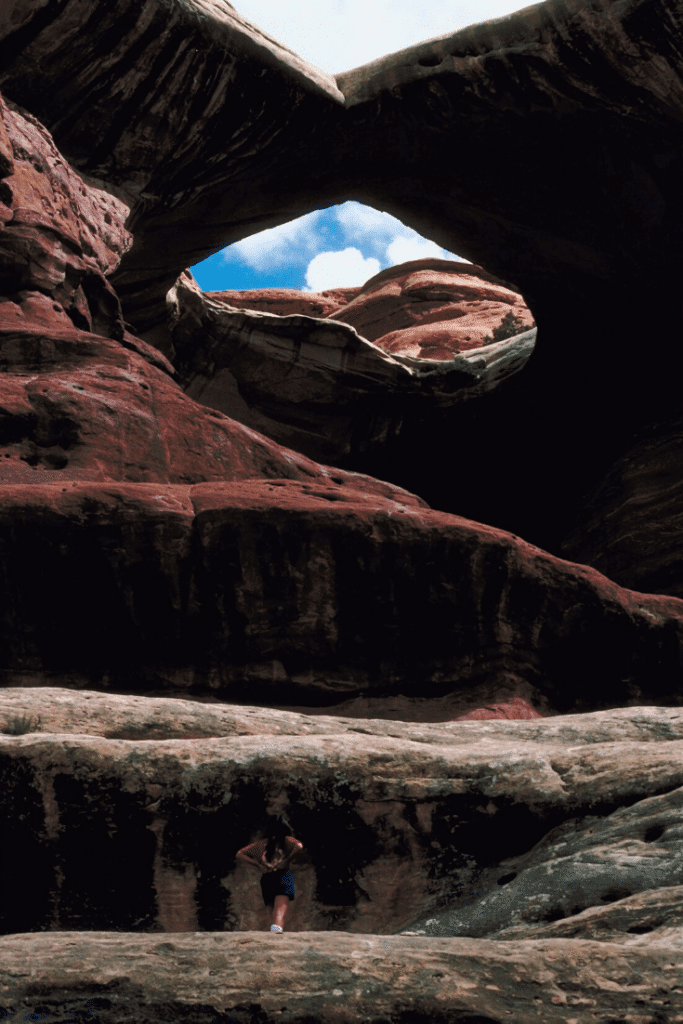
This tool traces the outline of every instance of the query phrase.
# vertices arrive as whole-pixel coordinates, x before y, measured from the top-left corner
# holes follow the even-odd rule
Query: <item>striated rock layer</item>
[[[362,477],[309,476],[292,458],[295,477],[259,479],[183,484],[67,481],[5,487],[0,495],[0,535],[2,680],[6,684],[50,682],[143,691],[165,686],[214,690],[220,698],[323,705],[358,695],[442,695],[487,686],[488,702],[518,695],[559,712],[654,701],[675,704],[681,701],[680,654],[683,635],[683,601],[624,590],[589,568],[559,560],[509,534],[426,508],[417,498]],[[256,444],[250,457],[263,457]],[[246,473],[264,472],[252,464]]]
[[[269,288],[258,290],[207,292],[207,297],[238,309],[250,309],[284,316],[298,314],[320,317],[350,324],[363,337],[388,352],[424,359],[450,360],[460,352],[478,348],[494,339],[493,331],[500,328],[504,318],[512,316],[518,323],[508,336],[525,332],[534,326],[533,319],[521,296],[502,284],[481,268],[462,262],[425,258],[392,267],[374,276],[361,287],[333,290],[315,294],[288,289]]]
[[[434,360],[450,360],[459,352],[471,350],[497,339],[493,334],[507,317],[516,319],[516,327],[509,330],[509,335],[522,333],[534,327],[533,318],[522,297],[479,268],[463,263],[425,259],[390,268],[370,279],[346,305],[327,316],[350,324],[364,337],[389,353]]]
[[[230,294],[240,307],[252,304],[250,299],[239,300],[239,293],[203,294],[189,273],[183,273],[168,298],[173,309],[172,344],[173,361],[187,395],[315,458],[350,467],[373,452],[382,457],[390,438],[399,435],[410,422],[433,421],[435,410],[484,395],[521,370],[533,350],[536,333],[534,328],[509,339],[492,342],[464,354],[453,351],[445,362],[386,353],[343,322],[310,316],[311,304],[302,292],[302,306],[310,313],[275,315],[268,300],[262,303],[262,311],[230,306],[225,299]],[[422,260],[402,265],[419,273],[429,264],[449,265],[444,261]]]

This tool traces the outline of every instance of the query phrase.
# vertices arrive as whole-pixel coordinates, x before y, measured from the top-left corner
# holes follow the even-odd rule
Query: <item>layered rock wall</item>
[[[278,703],[330,704],[357,694],[440,695],[486,685],[493,700],[497,691],[532,698],[540,707],[562,712],[653,701],[678,705],[681,701],[680,654],[683,631],[683,601],[623,590],[591,569],[555,559],[509,534],[424,508],[418,500],[377,482],[371,492],[360,477],[355,491],[342,478],[282,479],[185,484],[77,482],[6,487],[0,509],[2,564],[2,679],[5,685],[58,682],[140,692],[160,687],[210,689],[223,699],[255,699]]]
[[[102,1024],[114,1024],[143,1015],[150,1024],[159,1024],[181,1016],[198,1024],[244,1024],[276,1018],[286,1024],[355,1024],[359,1019],[376,1023],[392,1018],[417,1024],[462,1022],[524,1024],[543,1015],[554,1024],[572,1024],[601,1017],[635,1022],[668,1019],[667,1024],[682,1024],[683,1008],[680,982],[681,958],[679,948],[624,948],[612,943],[563,941],[492,943],[480,941],[425,940],[418,948],[407,938],[307,934],[287,936],[174,936],[172,940],[153,936],[59,933],[57,950],[52,936],[13,936],[0,942],[5,969],[0,975],[0,993],[7,1004],[46,1014],[96,1013]]]
[[[683,886],[681,716],[678,710],[639,708],[524,722],[457,722],[435,726],[328,717],[311,720],[290,713],[214,707],[183,701],[171,717],[171,701],[137,700],[55,690],[10,690],[2,697],[2,727],[12,722],[12,713],[40,711],[45,733],[0,737],[3,813],[8,829],[3,859],[2,932],[54,930],[195,931],[261,930],[270,923],[254,869],[235,860],[235,853],[255,836],[267,813],[284,813],[305,849],[292,867],[297,893],[288,915],[288,930],[391,934],[407,927],[432,934],[484,937],[569,934],[580,937],[624,941],[636,933],[680,926],[680,891]],[[655,889],[661,904],[659,922],[646,929]],[[33,882],[29,893],[11,882],[29,866]],[[625,905],[600,923],[594,912],[618,901]],[[189,737],[154,740],[153,733]]]

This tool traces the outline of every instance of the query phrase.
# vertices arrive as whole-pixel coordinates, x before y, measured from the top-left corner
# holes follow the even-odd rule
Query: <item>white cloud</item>
[[[452,260],[460,258],[421,236],[414,230],[390,214],[376,210],[353,201],[349,201],[335,209],[335,217],[339,224],[346,240],[372,252],[384,264],[388,266],[425,257],[433,257]]]
[[[432,38],[452,33],[472,24],[506,15],[527,5],[525,0],[423,0],[418,3],[413,0],[291,0],[233,0],[238,12],[307,61],[332,74],[355,67]]]
[[[223,257],[226,262],[241,261],[257,271],[264,272],[296,262],[313,255],[323,242],[322,238],[316,233],[316,225],[322,215],[322,211],[315,211],[280,226],[262,231],[233,244],[223,251]]]
[[[373,257],[365,258],[356,247],[350,247],[341,251],[320,253],[311,260],[306,272],[306,290],[315,292],[337,287],[351,287],[364,284],[367,280],[379,272],[381,268],[379,260]]]
[[[338,222],[344,235],[347,239],[375,246],[383,251],[389,239],[402,235],[410,236],[416,233],[396,218],[389,214],[361,204],[354,201],[348,201],[335,209],[335,218]]]
[[[412,238],[397,237],[389,244],[386,250],[386,256],[390,266],[409,261],[427,257],[446,258],[456,259],[452,254],[447,253],[435,243],[419,237]]]

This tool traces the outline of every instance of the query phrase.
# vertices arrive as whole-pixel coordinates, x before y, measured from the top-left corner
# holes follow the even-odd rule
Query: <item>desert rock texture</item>
[[[683,12],[673,0],[550,0],[332,77],[307,64],[221,0],[4,0],[0,10],[0,983],[3,1018],[227,1024],[683,1024],[683,578],[681,570],[680,333]],[[348,198],[386,210],[472,263],[424,259],[384,270],[362,286],[313,294],[284,289],[203,293],[188,268],[237,239]],[[256,870],[235,856],[279,815],[304,846],[291,864],[296,888],[282,934],[272,933]]]

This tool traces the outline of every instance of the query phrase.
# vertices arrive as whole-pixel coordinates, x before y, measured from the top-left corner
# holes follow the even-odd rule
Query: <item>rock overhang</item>
[[[292,479],[240,479],[194,484],[104,482],[18,485],[6,490],[0,512],[6,567],[5,686],[22,679],[46,682],[73,678],[73,684],[143,692],[160,687],[186,688],[240,701],[255,693],[267,703],[329,704],[357,695],[466,693],[482,685],[521,695],[550,711],[648,701],[680,702],[681,600],[626,591],[590,568],[561,561],[505,532],[425,508],[420,500],[388,485],[351,474],[306,477],[306,459],[291,457]],[[43,579],[40,594],[30,587],[34,571]]]
[[[274,805],[286,815],[308,851],[296,869],[302,891],[292,911],[294,930],[337,928],[358,932],[393,932],[431,911],[465,935],[496,935],[506,928],[532,929],[605,902],[626,901],[659,883],[664,919],[674,923],[665,888],[680,883],[680,712],[645,707],[531,722],[453,723],[438,727],[330,718],[320,723],[286,713],[186,705],[194,721],[222,720],[222,727],[285,730],[212,739],[118,740],[89,735],[88,716],[98,729],[107,724],[108,707],[147,721],[170,702],[147,699],[141,709],[132,698],[87,694],[79,704],[66,691],[22,689],[3,695],[3,711],[41,707],[41,693],[47,696],[46,728],[58,726],[50,711],[74,707],[81,720],[66,722],[69,731],[0,738],[5,800],[12,839],[10,856],[34,863],[36,897],[19,905],[9,892],[3,905],[4,929],[15,931],[14,921],[39,929],[46,913],[52,914],[51,928],[129,928],[135,917],[143,929],[163,926],[168,932],[256,928],[261,917],[247,878],[233,863],[233,855]],[[544,891],[563,903],[562,885],[571,882],[573,904],[562,913],[543,914]],[[645,902],[640,909],[624,905],[622,932],[650,914]],[[125,883],[131,895],[124,908],[105,893]],[[127,865],[125,872],[108,871],[105,887],[99,873],[113,859]],[[623,864],[624,836],[631,843],[632,870]],[[572,878],[585,860],[583,889]],[[87,868],[81,843],[87,832],[90,855]],[[404,889],[400,901],[389,897],[392,886]]]

